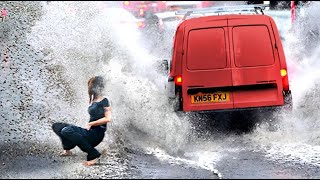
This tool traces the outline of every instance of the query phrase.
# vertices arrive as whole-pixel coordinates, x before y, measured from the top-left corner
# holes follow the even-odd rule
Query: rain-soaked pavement
[[[1,54],[0,101],[0,178],[187,178],[211,179],[226,178],[320,178],[319,114],[318,63],[320,46],[315,43],[309,51],[302,51],[313,39],[304,38],[308,29],[319,30],[319,21],[314,20],[319,16],[320,3],[314,2],[306,12],[306,19],[296,27],[297,31],[290,31],[290,11],[270,11],[265,13],[274,17],[284,39],[283,43],[291,76],[291,86],[295,105],[292,114],[278,113],[274,121],[270,122],[262,116],[258,118],[259,122],[250,132],[229,129],[222,131],[217,120],[217,127],[209,130],[203,127],[208,118],[197,116],[176,116],[168,107],[163,90],[166,77],[155,70],[158,60],[165,59],[170,52],[171,44],[162,44],[160,49],[151,51],[140,41],[141,34],[130,28],[119,28],[110,22],[118,17],[105,12],[103,2],[46,2],[0,1],[0,7],[8,8],[8,18],[0,24],[0,50]],[[108,80],[107,93],[113,108],[113,122],[109,125],[105,140],[97,148],[104,154],[98,166],[86,167],[81,164],[86,154],[76,148],[72,151],[76,154],[70,157],[60,157],[61,147],[60,141],[51,130],[51,123],[60,121],[72,123],[82,126],[88,121],[86,80],[97,74],[103,74]],[[226,118],[217,118],[224,123]]]

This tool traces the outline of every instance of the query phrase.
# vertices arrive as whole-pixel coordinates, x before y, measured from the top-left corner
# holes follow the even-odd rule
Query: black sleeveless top
[[[104,114],[105,112],[104,107],[108,107],[110,106],[109,101],[107,98],[105,98],[99,102],[94,102],[88,107],[88,111],[90,116],[90,118],[89,122],[95,121],[99,119],[104,117],[105,116]],[[100,125],[100,127],[105,128],[108,126],[105,124],[104,125]],[[92,128],[94,128],[93,126]]]

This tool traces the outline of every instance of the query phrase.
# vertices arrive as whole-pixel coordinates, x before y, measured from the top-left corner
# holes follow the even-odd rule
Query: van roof
[[[190,26],[188,25],[196,24],[200,22],[210,21],[232,19],[245,19],[249,20],[258,19],[269,19],[270,17],[271,16],[258,14],[250,15],[244,14],[246,15],[240,14],[229,14],[227,15],[223,15],[215,16],[217,15],[205,16],[195,17],[193,18],[184,20],[180,25],[185,25]]]
[[[236,14],[241,14],[239,15],[246,14],[264,14],[263,10],[264,11],[268,5],[264,4],[257,4],[253,5],[247,5],[227,6],[220,6],[205,8],[199,8],[180,10],[176,11],[176,15],[184,15],[183,21],[184,20],[189,16],[194,15],[201,15],[206,16],[206,14],[209,15],[217,15]]]

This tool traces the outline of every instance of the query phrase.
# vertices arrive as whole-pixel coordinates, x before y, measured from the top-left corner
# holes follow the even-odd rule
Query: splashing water
[[[42,96],[45,91],[50,91],[50,87],[58,84],[52,83],[46,83],[53,77],[46,75],[47,71],[44,67],[46,63],[42,61],[43,55],[34,49],[25,41],[26,37],[26,33],[34,23],[41,15],[39,3],[35,2],[7,2],[1,1],[1,7],[5,6],[8,11],[8,15],[6,20],[0,24],[0,46],[1,58],[0,95],[1,109],[0,107],[1,121],[0,135],[1,142],[8,142],[16,139],[28,139],[33,136],[35,140],[41,137],[42,131],[37,134],[35,130],[43,125],[43,120],[47,121],[46,116],[55,112],[49,112],[44,107],[52,105],[47,104],[47,100],[51,99],[55,103],[59,103],[60,99],[52,99],[55,94],[60,92],[53,93],[49,93],[45,96]],[[64,107],[62,102],[60,107]],[[59,93],[64,94],[64,92]]]
[[[318,165],[319,138],[320,137],[319,130],[320,121],[319,120],[319,98],[318,94],[319,76],[319,60],[320,55],[319,36],[320,25],[318,19],[320,15],[318,11],[320,7],[320,2],[311,2],[311,4],[303,8],[305,14],[301,16],[292,29],[285,33],[285,40],[284,44],[286,57],[289,70],[290,84],[293,95],[294,111],[290,114],[280,114],[279,119],[278,130],[271,132],[264,126],[258,128],[253,134],[245,138],[251,139],[262,146],[268,153],[267,157],[270,158],[283,161],[296,161]],[[277,24],[279,29],[286,28],[284,24]]]
[[[184,145],[186,136],[188,132],[188,124],[174,114],[170,113],[163,90],[163,85],[166,78],[155,70],[157,59],[145,51],[139,40],[140,32],[130,26],[121,30],[111,20],[118,18],[118,14],[109,15],[103,2],[21,2],[21,4],[3,5],[9,7],[9,20],[2,27],[3,36],[8,40],[2,41],[2,52],[9,51],[1,56],[10,56],[9,62],[3,61],[1,73],[1,109],[2,121],[1,138],[5,141],[32,141],[47,142],[52,136],[51,123],[60,121],[77,124],[82,127],[89,119],[86,109],[88,105],[87,81],[91,76],[102,75],[108,79],[106,93],[110,100],[113,108],[113,122],[109,125],[108,138],[110,142],[119,136],[132,142],[139,140],[139,135],[133,138],[133,131],[139,131],[146,135],[145,144],[153,143],[170,151],[178,151],[179,147]],[[23,27],[14,23],[20,15],[29,23]],[[25,11],[12,11],[13,7],[23,7],[30,8]],[[9,42],[17,46],[13,53]],[[17,26],[22,30],[17,32],[13,27]],[[7,128],[9,123],[14,128]],[[11,111],[19,106],[19,110]],[[29,102],[26,106],[25,98]],[[58,143],[58,138],[53,139]],[[31,7],[36,9],[30,11]],[[14,42],[15,38],[19,42]],[[15,70],[19,74],[14,74]]]

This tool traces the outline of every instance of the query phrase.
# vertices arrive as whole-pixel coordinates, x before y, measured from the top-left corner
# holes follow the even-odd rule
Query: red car
[[[292,97],[289,82],[287,64],[278,29],[274,21],[270,16],[259,14],[248,15],[242,14],[227,14],[225,15],[216,15],[194,18],[183,21],[177,28],[175,35],[172,56],[169,66],[169,74],[167,88],[169,97],[174,103],[175,111],[189,112],[236,111],[251,109],[274,109],[286,107],[292,108]]]
[[[134,14],[137,17],[145,17],[147,13],[151,13],[152,14],[165,11],[165,5],[166,1],[123,1],[122,3],[122,7],[127,10]]]

